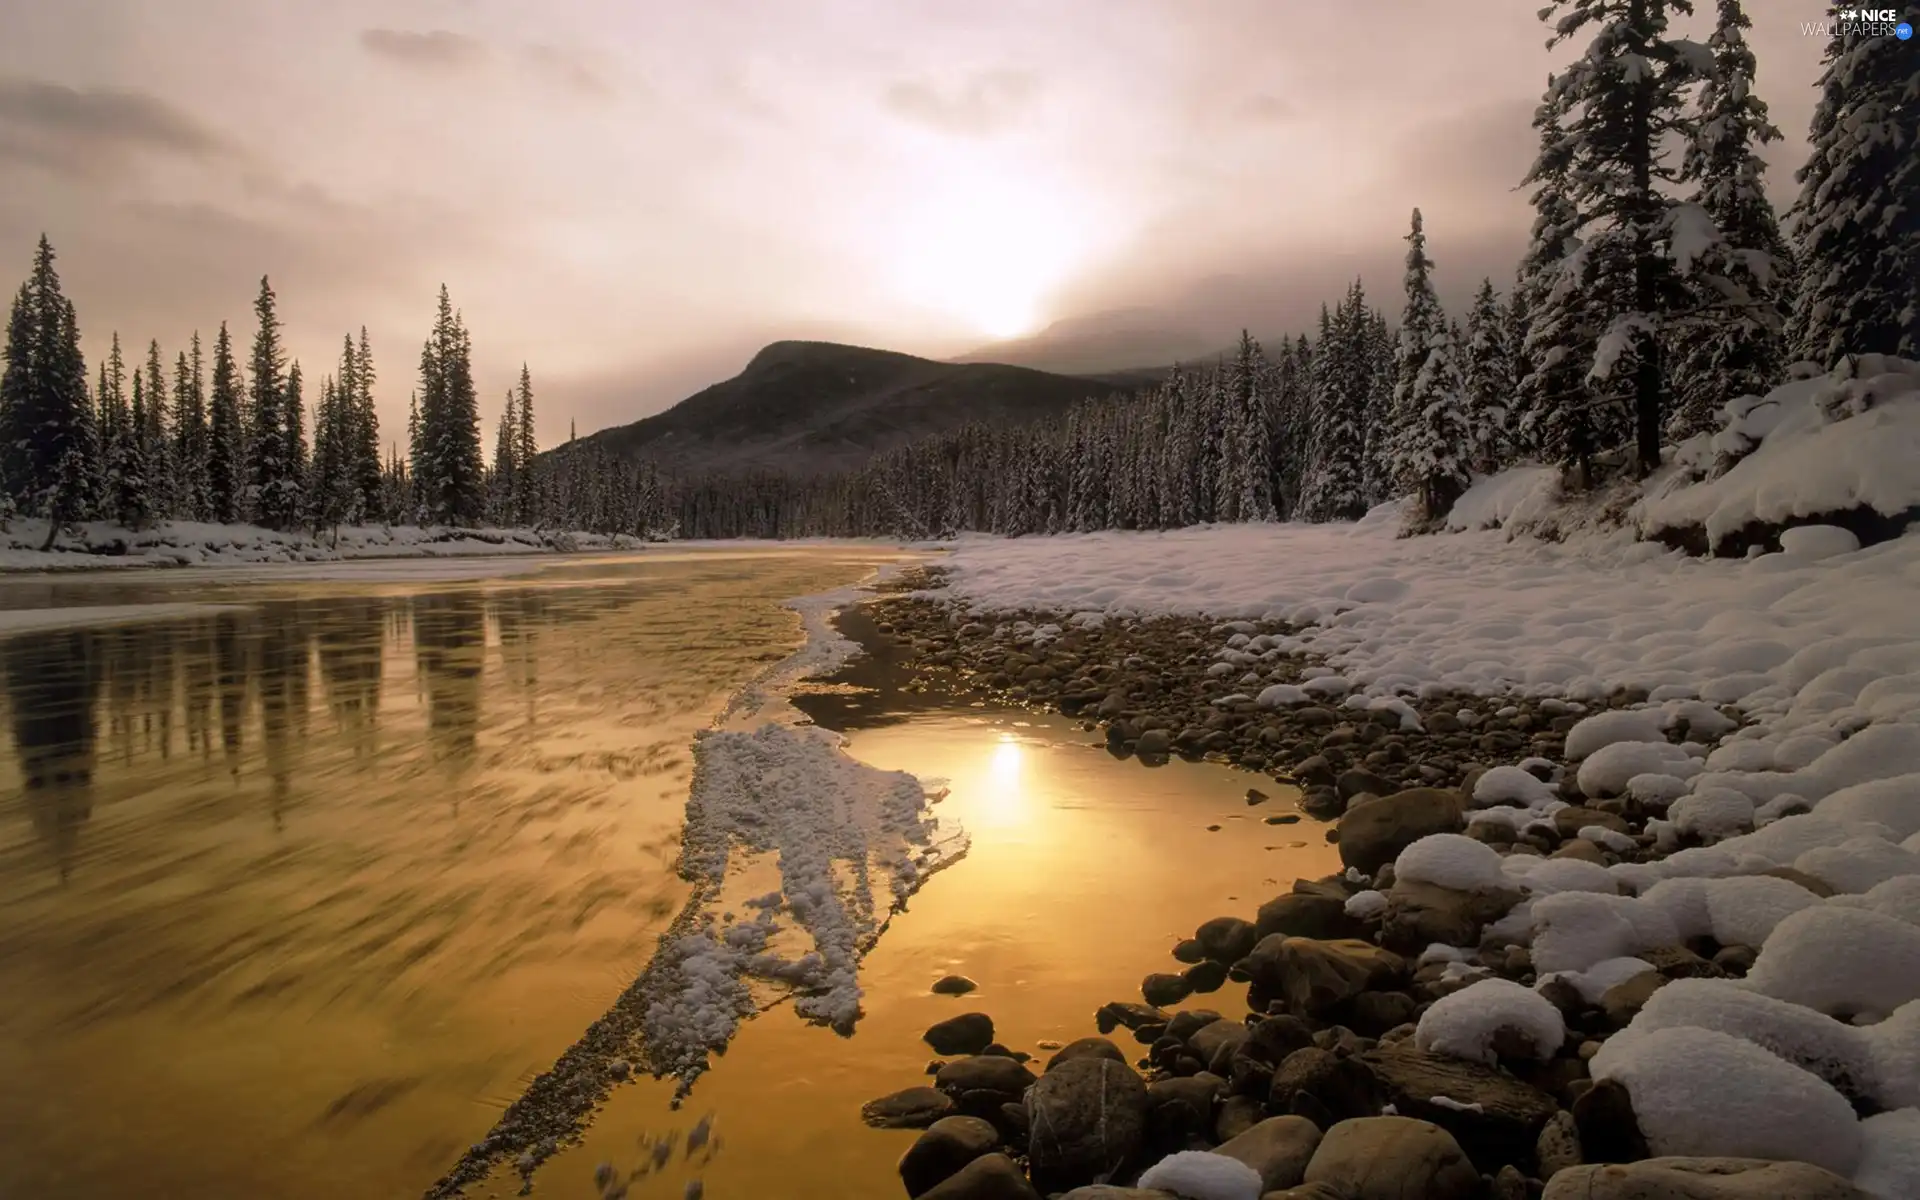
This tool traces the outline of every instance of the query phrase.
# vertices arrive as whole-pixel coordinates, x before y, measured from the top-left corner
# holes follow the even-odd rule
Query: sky
[[[158,338],[169,361],[194,330],[250,339],[259,277],[268,275],[308,380],[329,371],[344,332],[370,329],[385,428],[399,430],[440,285],[465,313],[488,429],[523,360],[533,370],[542,443],[639,418],[735,372],[759,345],[782,338],[826,338],[944,357],[1080,315],[1145,306],[1207,336],[1305,329],[1355,274],[1395,311],[1409,210],[1421,207],[1444,301],[1460,306],[1483,274],[1509,279],[1531,214],[1518,184],[1532,156],[1531,113],[1549,72],[1570,58],[1521,0],[619,0],[0,0],[0,282],[26,275],[38,234],[51,236],[92,357],[116,329],[130,347]],[[1825,7],[1810,0],[1750,0],[1759,86],[1786,138],[1769,150],[1776,198],[1791,199],[1824,43],[1799,31]],[[1704,40],[1713,3],[1678,26]]]

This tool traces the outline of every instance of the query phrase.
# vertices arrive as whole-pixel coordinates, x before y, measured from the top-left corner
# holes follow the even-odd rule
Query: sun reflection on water
[[[990,751],[985,776],[977,790],[982,802],[972,818],[975,822],[1001,827],[1026,823],[1032,818],[1032,813],[1025,785],[1025,765],[1023,747],[1014,734],[1002,732]]]

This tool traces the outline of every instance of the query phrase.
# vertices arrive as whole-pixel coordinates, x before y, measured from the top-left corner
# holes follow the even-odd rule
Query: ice
[[[1881,1200],[1909,1200],[1920,1195],[1920,1109],[1909,1107],[1874,1115],[1861,1122],[1863,1148],[1858,1167],[1851,1180],[1855,1186]]]
[[[1872,910],[1836,905],[1811,906],[1782,920],[1767,939],[1745,982],[1757,992],[1841,1017],[1883,1017],[1920,996],[1920,926]]]
[[[1238,1160],[1208,1151],[1181,1151],[1163,1159],[1142,1173],[1138,1182],[1139,1189],[1169,1192],[1183,1200],[1259,1200],[1264,1190],[1261,1174]]]
[[[1669,982],[1653,993],[1621,1036],[1639,1036],[1655,1030],[1685,1028],[1713,1030],[1748,1041],[1817,1076],[1849,1098],[1878,1097],[1878,1074],[1867,1035],[1861,1030],[1803,1006],[1761,995],[1729,979],[1680,979]]]
[[[1460,834],[1441,833],[1429,835],[1414,842],[1401,852],[1394,864],[1394,879],[1423,882],[1458,891],[1498,889],[1506,885],[1502,856],[1486,844]]]
[[[1420,1018],[1413,1038],[1419,1050],[1490,1063],[1496,1062],[1495,1039],[1502,1030],[1512,1031],[1540,1060],[1550,1059],[1566,1040],[1566,1030],[1560,1011],[1536,991],[1506,979],[1483,979],[1434,1002]]]
[[[1823,1080],[1752,1043],[1724,1033],[1690,1027],[1657,1029],[1641,1034],[1619,1034],[1607,1041],[1589,1065],[1595,1080],[1617,1080],[1627,1089],[1638,1125],[1655,1156],[1739,1157],[1810,1162],[1844,1176],[1851,1176],[1863,1152],[1861,1127],[1849,1102]]]
[[[1661,713],[1651,709],[1609,711],[1585,717],[1568,732],[1564,741],[1567,758],[1578,761],[1607,746],[1624,742],[1662,743],[1666,741]]]

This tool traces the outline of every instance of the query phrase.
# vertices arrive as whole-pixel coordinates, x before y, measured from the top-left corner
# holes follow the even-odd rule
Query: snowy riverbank
[[[1689,558],[1616,531],[1552,545],[1489,531],[1406,539],[1385,510],[1353,526],[1264,526],[961,543],[918,614],[887,618],[926,660],[959,667],[998,693],[1096,718],[1120,754],[1210,753],[1297,780],[1328,816],[1348,870],[1209,923],[1173,951],[1184,968],[1150,967],[1139,999],[1108,1006],[1101,1031],[1127,1026],[1149,1053],[1138,1076],[1114,1043],[1070,1045],[1043,1074],[965,1057],[869,1114],[893,1123],[981,1117],[985,1126],[935,1126],[911,1158],[965,1165],[954,1181],[1021,1196],[996,1148],[1024,1153],[1036,1185],[1057,1189],[1106,1179],[1206,1199],[1368,1179],[1433,1196],[1810,1195],[1891,1200],[1920,1194],[1920,618],[1920,535],[1862,548],[1840,529],[1791,531],[1783,551],[1742,560]],[[1229,977],[1250,983],[1248,1021],[1175,1007]]]

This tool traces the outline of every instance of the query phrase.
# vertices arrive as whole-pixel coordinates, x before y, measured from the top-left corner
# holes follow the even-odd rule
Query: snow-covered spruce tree
[[[373,385],[377,377],[366,328],[361,326],[357,345],[343,353],[343,373],[340,385],[351,422],[350,471],[358,492],[358,500],[351,521],[377,520],[392,521],[399,518],[398,511],[386,507],[387,489],[381,458],[379,423],[373,397]],[[351,362],[351,386],[347,384],[345,367]]]
[[[1434,291],[1420,211],[1413,210],[1405,277],[1406,297],[1397,350],[1391,447],[1394,483],[1416,495],[1424,521],[1443,516],[1464,489],[1468,475],[1461,458],[1472,442],[1465,406],[1464,388],[1455,354],[1455,340]]]
[[[1799,288],[1794,304],[1792,343],[1797,356],[1830,368],[1846,354],[1879,353],[1920,360],[1920,183],[1920,78],[1913,43],[1886,36],[1865,36],[1843,28],[1830,7],[1833,33],[1825,53],[1818,104],[1811,122],[1809,160],[1795,175],[1803,187],[1793,209]]]
[[[1667,37],[1670,13],[1692,13],[1691,0],[1559,0],[1540,11],[1555,28],[1549,46],[1557,46],[1590,29],[1590,45],[1552,84],[1567,119],[1567,189],[1585,239],[1581,262],[1587,299],[1605,320],[1589,374],[1598,387],[1622,393],[1631,402],[1631,446],[1635,473],[1644,477],[1659,464],[1668,379],[1661,343],[1672,315],[1691,308],[1690,253],[1674,254],[1677,215],[1684,226],[1688,213],[1667,191],[1679,178],[1669,146],[1693,141],[1699,122],[1685,104],[1686,88],[1711,70],[1711,55],[1699,44]],[[1683,240],[1693,240],[1698,231],[1682,228]]]
[[[1232,452],[1225,462],[1224,490],[1230,497],[1234,519],[1245,522],[1267,522],[1275,519],[1273,446],[1268,423],[1268,402],[1262,387],[1267,381],[1265,359],[1260,346],[1244,328],[1234,356],[1221,374],[1225,416]]]
[[[105,501],[105,515],[128,529],[143,529],[155,512],[141,430],[145,415],[144,381],[138,369],[131,373],[132,398],[130,404],[126,392],[128,379],[118,337],[115,333],[108,363],[103,365],[101,406],[106,434],[107,458]]]
[[[209,466],[210,433],[208,429],[203,361],[198,332],[191,339],[191,354],[182,351],[176,358],[174,384],[174,404],[173,457],[176,467],[176,518],[191,521],[207,520],[210,483]]]
[[[1539,135],[1540,152],[1523,183],[1534,188],[1531,198],[1536,214],[1516,285],[1516,302],[1527,314],[1522,352],[1526,368],[1518,389],[1519,412],[1513,428],[1517,443],[1531,456],[1562,466],[1581,487],[1591,478],[1592,461],[1601,438],[1596,429],[1620,424],[1611,419],[1613,404],[1604,409],[1589,390],[1588,371],[1604,315],[1587,291],[1578,211],[1571,194],[1570,173],[1574,143],[1563,126],[1568,93],[1552,78],[1532,121]]]
[[[226,323],[222,323],[216,338],[210,395],[209,502],[208,519],[216,523],[231,524],[242,520],[246,491],[244,433],[242,427],[240,380]]]
[[[309,500],[305,485],[309,469],[303,380],[300,366],[297,360],[289,365],[281,409],[283,438],[282,443],[283,478],[281,484],[282,498],[280,503],[291,528],[310,524]]]
[[[1529,280],[1524,259],[1505,309],[1506,321],[1503,333],[1503,342],[1509,370],[1504,428],[1507,463],[1543,457],[1536,439],[1537,423],[1527,387],[1534,368],[1528,347],[1529,332],[1532,321],[1530,303],[1538,280]]]
[[[331,376],[322,378],[315,412],[313,448],[306,484],[309,520],[316,531],[334,530],[345,521],[353,495],[347,452],[350,436],[344,392]]]
[[[421,353],[420,434],[414,473],[430,521],[453,525],[476,523],[483,517],[485,506],[485,476],[477,398],[472,377],[470,343],[460,317],[454,310],[445,285],[440,290],[435,325]]]
[[[1514,372],[1510,349],[1510,317],[1489,279],[1484,277],[1467,317],[1464,375],[1471,469],[1484,474],[1504,468],[1513,458],[1507,425],[1508,409],[1512,401]]]
[[[288,530],[297,526],[297,486],[289,490],[291,466],[286,460],[286,418],[287,365],[276,308],[276,299],[267,277],[263,276],[254,306],[257,328],[250,357],[246,415],[247,451],[247,480],[244,505],[250,517],[269,529]]]
[[[1355,388],[1359,378],[1354,359],[1360,346],[1323,311],[1321,329],[1312,368],[1312,427],[1302,488],[1301,517],[1310,521],[1354,520],[1366,513],[1367,505],[1363,489],[1363,446],[1360,413],[1365,394]]]
[[[1700,127],[1685,159],[1683,178],[1693,185],[1691,198],[1716,228],[1721,241],[1711,249],[1713,273],[1696,292],[1693,318],[1677,325],[1672,340],[1675,406],[1666,426],[1669,439],[1676,441],[1716,428],[1722,407],[1735,396],[1763,394],[1783,379],[1785,368],[1786,281],[1792,277],[1790,255],[1764,187],[1765,164],[1757,148],[1782,136],[1768,120],[1766,105],[1753,92],[1756,60],[1744,37],[1751,25],[1739,0],[1717,0],[1717,26],[1709,41],[1715,67],[1700,90]],[[1721,278],[1737,285],[1738,293],[1725,294],[1710,285]]]
[[[75,310],[62,291],[51,243],[42,235],[37,247],[32,272],[17,295],[9,317],[4,375],[0,379],[0,466],[9,496],[20,511],[54,517],[54,530],[88,510],[94,497],[83,487],[99,449],[91,443],[94,430]]]
[[[521,470],[516,478],[514,493],[514,522],[524,526],[533,526],[539,521],[539,482],[535,467],[539,454],[534,415],[533,392],[529,369],[523,361],[516,396],[517,426],[515,456]]]
[[[516,468],[518,421],[514,391],[509,389],[506,394],[500,419],[497,428],[494,459],[490,474],[489,505],[490,518],[497,525],[512,526],[517,474]]]
[[[1353,336],[1356,340],[1355,368],[1362,400],[1361,407],[1365,451],[1363,492],[1369,507],[1390,497],[1392,468],[1393,399],[1397,337],[1381,311],[1368,308],[1357,280],[1354,286]]]
[[[176,467],[168,432],[167,388],[160,348],[155,338],[150,343],[145,369],[144,408],[140,424],[144,454],[151,483],[151,492],[155,517],[171,517],[178,514]]]

